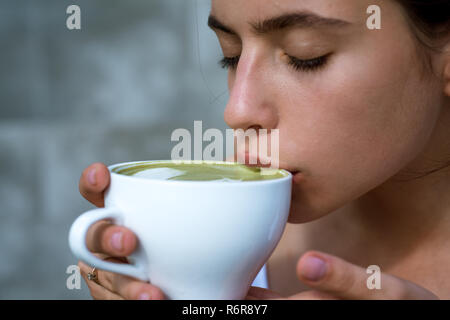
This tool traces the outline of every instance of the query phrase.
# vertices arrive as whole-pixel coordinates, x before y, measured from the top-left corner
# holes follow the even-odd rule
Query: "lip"
[[[304,176],[303,172],[299,170],[294,170],[280,166],[280,169],[283,169],[291,173],[292,177],[292,184],[297,184],[301,182],[303,180]]]
[[[304,178],[304,176],[302,172],[301,171],[297,171],[295,172],[291,172],[292,176],[293,174],[292,182],[293,184],[297,184],[301,183]]]
[[[293,184],[297,184],[301,182],[304,178],[304,173],[300,170],[290,168],[281,164],[278,169],[282,169],[287,171],[291,173],[292,177],[292,182]]]

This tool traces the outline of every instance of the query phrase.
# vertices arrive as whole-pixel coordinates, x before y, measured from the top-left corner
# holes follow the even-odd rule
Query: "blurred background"
[[[82,170],[91,163],[99,161],[108,164],[127,161],[170,158],[171,149],[177,143],[169,141],[172,131],[177,128],[193,129],[193,120],[203,120],[203,128],[227,128],[222,117],[227,98],[226,73],[217,63],[221,55],[219,44],[214,34],[206,25],[210,7],[210,0],[0,0],[0,258],[0,299],[91,299],[83,280],[79,291],[66,288],[67,267],[78,262],[69,249],[67,237],[70,225],[79,214],[93,207],[81,197],[78,191],[78,182]],[[67,6],[75,4],[81,8],[81,30],[68,30],[66,26]]]

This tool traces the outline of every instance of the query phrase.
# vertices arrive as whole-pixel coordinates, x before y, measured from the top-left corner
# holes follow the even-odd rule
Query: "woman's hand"
[[[263,288],[251,287],[248,293],[247,299],[253,300],[258,299],[278,299],[321,300],[349,299],[354,300],[367,299],[403,300],[422,299],[438,299],[438,297],[428,290],[413,283],[388,274],[381,274],[381,288],[369,290],[367,286],[367,280],[371,275],[367,273],[365,269],[345,261],[337,257],[315,251],[311,251],[304,254],[297,263],[297,278],[313,290],[303,292],[287,297],[283,297],[277,293]]]
[[[82,275],[86,282],[93,298],[101,300],[108,299],[134,299],[155,300],[164,299],[164,295],[160,289],[146,282],[140,281],[130,277],[101,270],[97,270],[97,281],[87,280],[87,274],[92,271],[92,267],[85,264],[79,260],[78,264]],[[127,263],[126,256],[130,255],[135,249],[137,241],[136,237],[129,229],[115,225],[105,220],[94,224],[89,230],[87,235],[86,242],[88,249],[100,258],[113,262],[122,263]],[[100,163],[95,163],[85,169],[82,174],[79,184],[79,190],[83,197],[98,207],[104,207],[104,192],[110,181],[109,171],[105,165]]]

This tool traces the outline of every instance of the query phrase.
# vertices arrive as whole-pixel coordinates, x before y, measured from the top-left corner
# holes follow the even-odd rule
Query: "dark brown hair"
[[[435,41],[446,37],[450,32],[450,0],[396,0],[402,5],[409,17],[411,22],[418,31],[430,41]]]

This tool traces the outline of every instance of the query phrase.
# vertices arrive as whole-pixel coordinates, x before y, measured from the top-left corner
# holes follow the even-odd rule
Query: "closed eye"
[[[327,61],[330,54],[327,54],[316,58],[303,60],[304,59],[299,59],[292,56],[288,56],[289,60],[287,64],[291,66],[297,71],[302,71],[306,72],[310,71],[314,71],[325,65]],[[230,69],[232,70],[236,68],[238,64],[240,56],[236,56],[232,57],[223,57],[219,62],[220,66],[225,69]]]
[[[236,68],[239,61],[240,56],[235,56],[233,57],[223,57],[219,62],[222,68],[227,69],[234,69]]]
[[[293,67],[296,71],[305,71],[305,72],[318,70],[320,68],[325,65],[327,61],[330,54],[328,54],[316,58],[304,60],[289,56],[289,60],[288,64]]]

